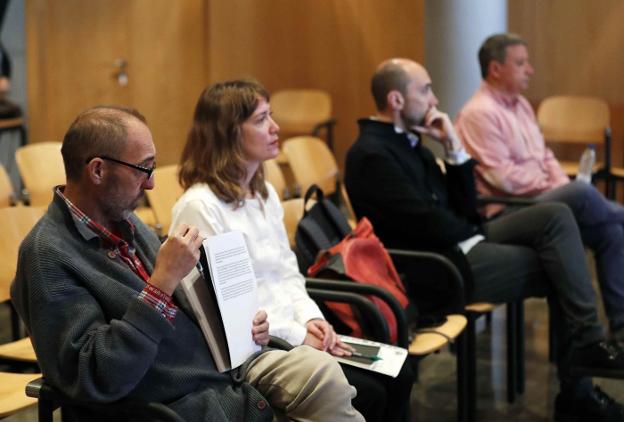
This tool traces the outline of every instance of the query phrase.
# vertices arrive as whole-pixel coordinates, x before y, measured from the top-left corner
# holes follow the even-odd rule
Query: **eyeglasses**
[[[133,164],[113,158],[106,156],[96,156],[98,157],[93,157],[87,160],[87,163],[91,161],[94,158],[99,158],[103,160],[114,162],[137,170],[147,174],[147,179],[150,179],[156,167],[156,163],[150,168]]]

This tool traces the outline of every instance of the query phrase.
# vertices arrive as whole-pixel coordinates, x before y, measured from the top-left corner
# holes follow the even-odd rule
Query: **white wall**
[[[477,56],[480,45],[490,34],[507,31],[507,0],[425,0],[425,64],[432,78],[434,91],[440,101],[440,109],[445,111],[454,118],[463,105],[473,94],[481,80]]]

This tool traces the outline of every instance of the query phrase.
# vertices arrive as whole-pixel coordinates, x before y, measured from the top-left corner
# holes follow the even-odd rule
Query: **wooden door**
[[[204,2],[200,0],[171,1],[165,0],[29,0],[26,7],[29,119],[30,142],[61,140],[68,126],[80,111],[98,104],[121,104],[133,106],[146,116],[156,144],[159,165],[177,163],[190,121],[195,101],[205,83],[204,72]],[[127,76],[127,83],[119,75],[123,71]]]

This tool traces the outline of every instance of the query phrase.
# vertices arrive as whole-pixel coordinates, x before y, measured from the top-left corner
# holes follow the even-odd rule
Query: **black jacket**
[[[441,252],[456,263],[466,278],[470,279],[470,272],[464,256],[457,247],[458,242],[468,239],[481,231],[480,220],[476,207],[476,195],[473,170],[476,161],[470,160],[461,165],[446,165],[446,176],[439,168],[432,153],[419,142],[413,149],[405,133],[396,133],[392,124],[363,118],[360,122],[360,135],[347,154],[345,174],[345,184],[357,217],[367,216],[373,224],[376,233],[387,247]]]

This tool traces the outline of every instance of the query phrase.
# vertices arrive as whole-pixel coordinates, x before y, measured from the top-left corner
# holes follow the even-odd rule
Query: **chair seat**
[[[465,310],[470,312],[481,313],[492,312],[497,305],[492,303],[486,302],[474,302],[476,303],[472,303],[465,306]]]
[[[38,400],[26,396],[25,391],[26,385],[31,381],[41,376],[41,374],[27,374],[0,372],[0,418],[8,416],[25,408],[36,404]]]
[[[624,178],[624,168],[619,168],[612,168],[611,171],[612,174],[617,177]]]
[[[578,161],[560,161],[561,166],[566,175],[571,176],[575,176],[578,172],[579,165]],[[593,167],[593,173],[595,173],[604,167],[602,162],[596,162]]]
[[[452,314],[447,316],[447,321],[439,327],[436,327],[430,330],[441,333],[442,335],[431,332],[418,333],[409,346],[408,350],[410,355],[421,356],[432,353],[440,349],[449,343],[447,338],[454,339],[458,337],[465,328],[467,324],[467,320],[465,316]]]
[[[30,339],[28,337],[8,343],[2,344],[0,346],[0,359],[5,359],[15,361],[36,363],[36,356]]]

